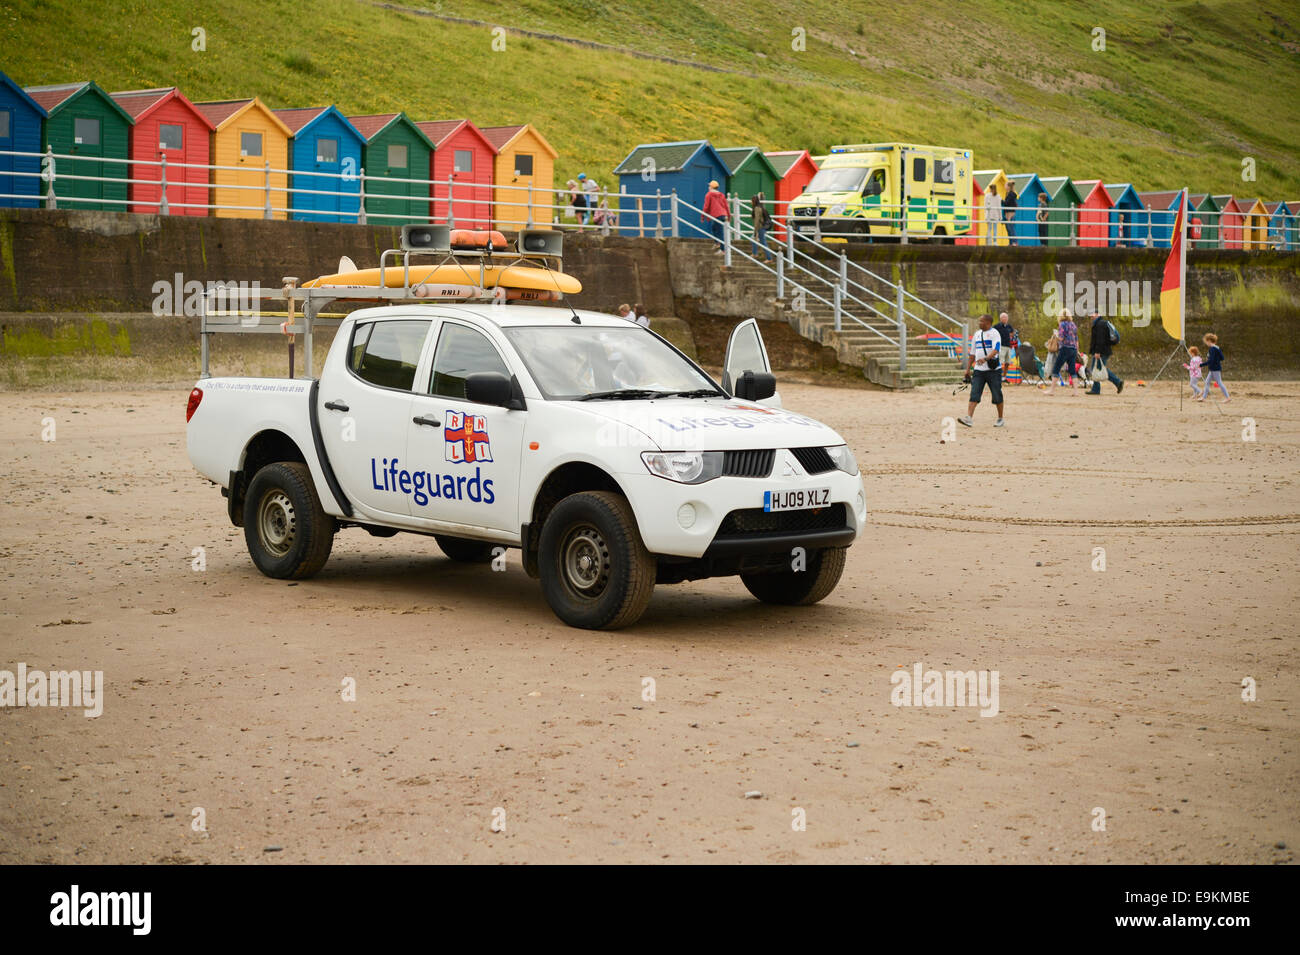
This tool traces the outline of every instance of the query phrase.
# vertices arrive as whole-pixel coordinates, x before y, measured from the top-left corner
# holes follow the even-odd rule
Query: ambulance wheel
[[[444,535],[434,535],[439,547],[447,557],[454,561],[466,563],[486,563],[491,561],[493,547],[498,545],[487,542]]]
[[[847,548],[829,548],[810,552],[807,556],[807,568],[801,571],[784,571],[776,573],[752,574],[741,574],[742,582],[754,597],[766,603],[782,605],[810,605],[820,601],[830,594],[839,582],[846,562]]]
[[[248,487],[244,503],[244,528],[247,547],[255,565],[266,576],[279,579],[303,579],[313,576],[325,565],[331,552],[337,522],[323,511],[307,466],[300,462],[279,462],[264,466],[254,476]]]
[[[631,508],[625,498],[613,492],[595,491],[574,494],[561,500],[549,514],[542,528],[539,552],[539,570],[544,596],[556,615],[568,625],[579,628],[611,630],[630,625],[640,618],[653,593],[657,565],[642,543]]]

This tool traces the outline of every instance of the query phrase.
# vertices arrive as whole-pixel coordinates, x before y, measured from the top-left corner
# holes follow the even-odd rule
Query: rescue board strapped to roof
[[[400,248],[385,250],[377,268],[358,269],[349,256],[341,258],[338,271],[299,284],[297,277],[284,277],[280,290],[268,290],[257,298],[284,300],[286,312],[234,311],[219,309],[205,296],[200,321],[201,376],[208,377],[208,337],[217,332],[304,334],[305,374],[311,376],[314,324],[338,325],[346,315],[322,317],[322,309],[335,302],[380,302],[389,303],[451,301],[524,302],[560,301],[565,294],[576,294],[583,289],[579,280],[562,272],[562,233],[548,230],[519,230],[513,248],[502,233],[494,230],[450,230],[446,225],[403,225]],[[433,262],[412,264],[412,256],[435,257]],[[282,318],[288,319],[267,324],[262,318]]]

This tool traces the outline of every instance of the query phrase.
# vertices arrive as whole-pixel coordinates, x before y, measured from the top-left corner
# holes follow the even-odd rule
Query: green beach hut
[[[363,163],[365,174],[365,214],[375,224],[399,225],[430,220],[430,159],[434,144],[403,112],[346,117],[364,138]],[[384,181],[375,177],[391,180],[420,180],[420,182]]]
[[[1072,229],[1071,220],[1075,210],[1083,204],[1084,197],[1080,193],[1069,176],[1040,178],[1041,183],[1049,197],[1048,246],[1066,246],[1072,244],[1072,239],[1077,233],[1077,227]]]
[[[754,194],[761,191],[771,204],[776,198],[776,185],[781,176],[763,152],[756,147],[739,147],[715,150],[729,170],[729,191],[747,204]],[[739,224],[746,236],[752,233],[751,214],[746,204]],[[769,211],[774,207],[769,204]]]
[[[56,158],[54,188],[57,205],[62,208],[127,211],[129,167],[126,162],[103,162],[103,158],[127,160],[129,156],[129,130],[133,123],[132,117],[92,80],[86,82],[26,88],[27,94],[49,114],[42,127],[41,152],[51,149],[55,155],[75,158]],[[71,176],[92,177],[87,179],[66,178]]]

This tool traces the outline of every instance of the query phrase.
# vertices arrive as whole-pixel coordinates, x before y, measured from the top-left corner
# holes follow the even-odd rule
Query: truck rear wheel
[[[641,540],[633,513],[625,498],[613,492],[593,491],[574,494],[561,500],[548,515],[542,530],[539,551],[539,570],[543,592],[554,613],[569,626],[587,629],[616,629],[632,624],[641,616],[653,593],[657,566]]]
[[[846,563],[847,548],[828,548],[809,553],[807,568],[801,571],[784,571],[777,573],[755,574],[741,574],[742,581],[751,594],[763,602],[782,605],[808,605],[818,602],[830,594],[838,583]]]
[[[313,576],[325,565],[330,554],[336,525],[334,519],[323,511],[307,466],[300,462],[280,462],[267,465],[257,471],[249,485],[244,502],[244,528],[247,547],[254,563],[263,574],[276,579],[301,579]]]
[[[497,545],[481,541],[444,535],[434,535],[440,548],[446,556],[454,561],[469,563],[486,563],[492,560],[492,549]]]

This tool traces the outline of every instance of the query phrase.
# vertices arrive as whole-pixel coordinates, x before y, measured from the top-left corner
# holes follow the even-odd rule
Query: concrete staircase
[[[954,383],[961,375],[961,362],[948,357],[937,348],[915,338],[921,328],[909,330],[906,371],[900,371],[897,346],[847,316],[843,318],[840,332],[834,331],[834,310],[813,297],[805,297],[803,310],[795,310],[789,286],[784,300],[776,298],[776,278],[765,269],[736,255],[730,267],[721,266],[721,256],[712,253],[711,258],[701,260],[701,267],[721,269],[731,283],[742,285],[751,293],[761,291],[772,305],[803,337],[835,349],[838,358],[842,363],[861,368],[867,380],[889,388],[906,389],[928,384]],[[890,307],[877,301],[878,307],[890,317],[885,319],[851,302],[846,310],[896,342],[898,333]],[[815,286],[817,294],[831,298],[822,286]]]

